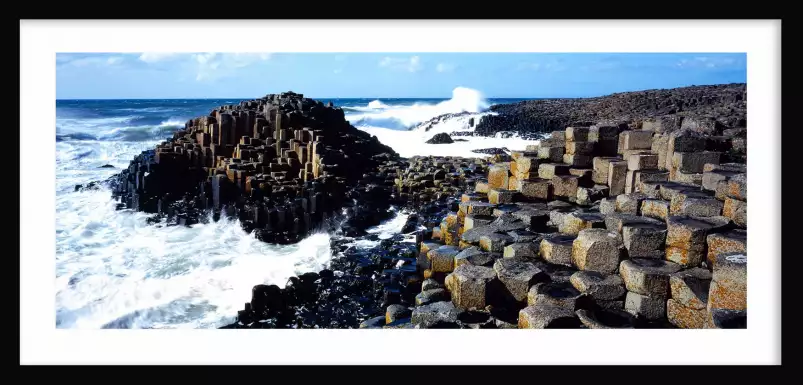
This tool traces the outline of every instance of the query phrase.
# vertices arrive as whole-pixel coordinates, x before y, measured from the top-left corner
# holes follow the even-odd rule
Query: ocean
[[[243,231],[236,220],[228,219],[185,227],[147,224],[146,214],[116,209],[109,190],[75,191],[75,185],[105,179],[119,172],[134,156],[168,138],[189,119],[207,114],[216,107],[254,98],[237,99],[56,100],[56,327],[61,328],[214,328],[233,322],[239,309],[250,300],[252,286],[262,283],[283,286],[290,276],[325,268],[332,257],[329,247],[329,236],[324,233],[312,234],[297,244],[280,246],[263,243]],[[403,156],[430,155],[483,156],[470,150],[491,147],[518,149],[537,142],[517,138],[459,137],[467,140],[450,144],[429,144],[423,143],[438,132],[473,131],[468,125],[469,118],[481,119],[492,104],[517,102],[524,99],[486,99],[476,90],[456,88],[451,99],[315,99],[342,107],[352,125],[373,135]],[[406,216],[399,214],[371,231],[385,238],[400,231]],[[470,113],[440,122],[427,130],[415,127],[441,114],[465,112]]]

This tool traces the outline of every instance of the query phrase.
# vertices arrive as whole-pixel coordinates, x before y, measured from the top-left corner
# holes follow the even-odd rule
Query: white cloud
[[[438,63],[436,67],[436,71],[439,72],[449,72],[453,71],[456,67],[454,64],[446,63]]]
[[[139,60],[149,63],[153,63],[177,58],[181,55],[180,53],[164,52],[146,52],[139,55]]]
[[[193,54],[192,58],[196,65],[196,80],[200,81],[205,80],[210,80],[231,75],[234,70],[246,67],[253,64],[270,60],[272,54],[268,53],[213,53],[201,53]]]
[[[682,68],[698,68],[702,67],[709,68],[717,68],[737,65],[741,65],[735,58],[731,57],[707,56],[699,56],[692,59],[682,59],[675,63],[676,66]]]
[[[98,67],[111,66],[119,64],[123,61],[123,57],[119,56],[87,56],[79,58],[67,57],[63,57],[57,60],[58,63],[79,67],[87,67],[91,66]]]
[[[397,58],[385,57],[379,62],[379,66],[411,72],[415,72],[419,71],[423,69],[423,65],[419,56],[413,56],[409,58]]]

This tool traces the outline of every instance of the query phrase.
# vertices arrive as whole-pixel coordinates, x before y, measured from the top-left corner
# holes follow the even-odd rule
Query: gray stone
[[[479,245],[480,238],[487,235],[495,233],[496,229],[489,225],[487,226],[479,227],[475,227],[464,231],[461,236],[461,241],[465,243],[475,245]]]
[[[649,131],[635,130],[627,130],[629,131],[624,131],[619,134],[619,153],[621,153],[625,150],[641,150],[650,149],[652,146],[652,138],[653,132]]]
[[[631,193],[629,194],[624,194],[616,196],[616,211],[618,212],[632,214],[636,215],[640,214],[640,206],[642,201],[648,197],[642,193]]]
[[[710,233],[718,232],[726,227],[730,221],[726,218],[722,217],[710,217],[704,218],[684,216],[669,216],[667,219],[667,233],[666,246],[671,246],[687,250],[696,251],[702,254],[706,245],[706,236]],[[685,266],[696,266],[700,261],[672,261],[680,263]]]
[[[630,329],[634,328],[634,317],[629,313],[620,310],[606,309],[601,309],[593,311],[585,309],[576,310],[576,313],[581,322],[587,327],[591,329]]]
[[[542,209],[528,208],[524,208],[512,213],[513,217],[519,220],[526,226],[536,229],[543,228],[548,223],[549,219],[549,211]]]
[[[684,152],[674,151],[672,158],[672,169],[685,173],[702,173],[704,169],[705,164],[711,163],[715,164],[719,163],[721,153],[709,151],[695,152]]]
[[[681,305],[693,309],[705,309],[708,301],[708,293],[712,276],[709,270],[701,268],[692,268],[674,273],[670,275],[670,285],[671,297]]]
[[[616,198],[605,198],[601,200],[600,201],[599,210],[601,214],[606,215],[613,214],[616,210]]]
[[[532,243],[534,242],[539,243],[538,241],[543,237],[542,234],[536,233],[528,230],[520,229],[521,230],[516,230],[508,232],[507,235],[511,236],[511,237],[515,243]]]
[[[429,269],[435,272],[451,272],[454,268],[454,258],[460,251],[456,246],[444,245],[428,252],[427,255],[430,265]]]
[[[576,142],[578,141],[583,142],[588,141],[590,131],[590,127],[567,127],[565,130],[565,142]]]
[[[609,163],[608,180],[607,184],[610,188],[609,193],[612,196],[621,194],[625,192],[627,171],[627,161],[613,161]]]
[[[743,201],[747,201],[747,185],[746,174],[738,174],[733,176],[728,180],[727,189],[727,196],[731,198],[736,199]]]
[[[577,193],[577,189],[579,184],[579,177],[572,175],[555,175],[551,180],[553,188],[553,192],[554,196],[565,197],[575,197]]]
[[[716,187],[719,182],[723,181],[727,182],[730,178],[740,173],[736,171],[720,170],[713,170],[711,171],[704,171],[702,179],[702,188],[707,190],[714,191],[716,190]]]
[[[624,286],[624,282],[619,275],[611,274],[603,274],[587,271],[578,271],[573,274],[570,279],[572,286],[580,292],[596,300],[610,301],[620,299],[624,296],[626,291]]]
[[[518,325],[519,329],[536,329],[559,328],[578,328],[581,324],[574,311],[568,309],[563,307],[546,305],[527,306],[519,312]]]
[[[716,263],[716,257],[720,254],[734,252],[747,253],[747,234],[746,230],[736,229],[723,233],[718,233],[710,234],[706,237],[707,251],[706,261],[709,268],[713,268]]]
[[[747,314],[746,310],[715,309],[710,309],[711,327],[719,329],[745,329],[747,326]]]
[[[450,301],[450,293],[444,288],[436,288],[432,289],[425,290],[415,296],[415,305],[420,306],[436,302],[445,301]]]
[[[659,320],[665,318],[666,314],[666,298],[644,296],[633,292],[627,292],[625,299],[625,310],[635,316],[650,320]]]
[[[388,306],[386,310],[385,321],[386,324],[390,324],[397,321],[410,317],[411,313],[410,309],[405,306],[398,304],[393,304]]]
[[[514,243],[504,247],[503,254],[503,258],[510,259],[532,259],[537,257],[539,253],[538,250],[538,245],[529,241],[528,243]]]
[[[427,328],[435,325],[438,323],[456,323],[460,314],[460,310],[456,308],[452,302],[442,301],[444,302],[436,302],[426,305],[415,307],[411,316],[411,322],[415,325],[421,328]]]
[[[551,163],[544,163],[539,165],[538,172],[538,178],[550,180],[556,175],[569,175],[569,170],[570,166],[565,164]]]
[[[618,233],[602,229],[585,229],[580,231],[577,237],[573,243],[572,254],[572,263],[581,270],[600,272],[604,274],[612,274],[617,270],[624,247],[621,237]]]
[[[603,185],[595,185],[592,187],[578,187],[577,190],[576,203],[579,205],[590,205],[597,201],[604,200],[608,194],[609,188]]]
[[[664,200],[656,199],[646,199],[642,201],[640,211],[642,216],[660,220],[665,221],[669,214],[669,210],[670,202]]]
[[[652,170],[658,168],[658,154],[633,154],[627,159],[628,163],[628,169],[633,171],[640,170]]]
[[[465,231],[475,228],[489,225],[495,218],[491,216],[473,215],[467,215],[464,220],[464,225],[463,227]]]
[[[558,226],[560,233],[571,235],[577,235],[582,229],[599,228],[605,228],[605,218],[602,214],[590,212],[584,212],[576,211],[563,216],[561,223]]]
[[[420,290],[425,291],[433,289],[444,288],[444,286],[435,280],[433,279],[427,279],[422,282],[422,286]]]
[[[461,250],[455,257],[455,268],[461,265],[466,264],[477,266],[485,266],[487,267],[491,265],[495,259],[493,253],[485,252],[475,246],[474,246]]]
[[[490,304],[493,294],[495,283],[498,283],[495,271],[491,268],[464,264],[460,266],[447,276],[445,282],[447,289],[451,292],[452,301],[457,307],[468,309],[476,308],[481,309]]]
[[[686,329],[701,329],[706,328],[708,315],[706,309],[697,309],[686,307],[681,304],[673,298],[667,299],[666,308],[666,317],[669,322],[679,328]]]
[[[552,235],[544,238],[540,244],[540,256],[546,261],[553,264],[571,266],[572,262],[572,245],[577,236],[567,235]]]
[[[610,157],[594,157],[592,160],[592,179],[594,183],[608,185],[608,174],[611,161],[622,161],[622,158]]]
[[[681,266],[672,262],[657,259],[637,258],[622,261],[619,268],[620,274],[628,291],[651,297],[662,298],[665,300],[668,296],[670,291],[669,284],[669,275],[677,272],[681,270]]]
[[[526,296],[528,306],[541,305],[547,305],[563,307],[573,311],[577,309],[577,302],[583,295],[581,292],[574,288],[571,284],[567,283],[542,282],[536,284],[530,288]]]
[[[643,257],[661,257],[663,253],[659,251],[665,244],[667,230],[665,225],[661,224],[647,223],[633,223],[622,226],[622,234],[623,242],[630,258]]]
[[[366,320],[361,322],[359,326],[360,329],[382,328],[385,324],[386,316],[378,316]]]
[[[616,213],[605,216],[605,223],[606,229],[619,233],[623,231],[624,226],[634,224],[649,224],[660,225],[664,222],[648,217],[624,213]]]
[[[713,198],[685,198],[681,204],[680,210],[680,214],[684,215],[702,217],[720,216],[722,214],[723,206],[723,202],[720,201]]]
[[[491,252],[500,252],[500,253],[504,251],[504,247],[512,243],[514,239],[506,234],[498,233],[491,233],[480,237],[479,244],[480,248],[484,251]]]
[[[717,254],[716,262],[713,268],[712,279],[709,290],[707,309],[747,310],[747,257],[746,253],[736,252]]]
[[[519,261],[507,259],[500,259],[495,262],[493,267],[498,279],[505,287],[510,297],[517,302],[522,302],[526,300],[529,288],[537,283],[548,280],[548,276],[533,264],[529,262]]]

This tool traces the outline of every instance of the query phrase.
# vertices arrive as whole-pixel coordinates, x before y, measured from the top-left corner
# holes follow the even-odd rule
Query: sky
[[[313,98],[449,98],[456,87],[466,87],[480,91],[486,98],[531,98],[599,96],[617,92],[711,84],[746,83],[746,54],[742,53],[365,53],[237,53],[223,52],[191,53],[148,52],[144,53],[56,53],[56,99],[258,98],[267,94],[294,91]]]

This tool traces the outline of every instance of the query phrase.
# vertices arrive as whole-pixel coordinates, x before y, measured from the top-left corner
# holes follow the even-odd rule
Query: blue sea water
[[[56,100],[56,326],[63,328],[211,328],[231,322],[239,309],[249,300],[252,285],[263,283],[283,285],[291,275],[323,269],[331,258],[328,234],[313,234],[294,246],[268,245],[243,232],[234,219],[185,227],[163,227],[145,223],[146,215],[126,210],[118,211],[109,191],[74,191],[74,185],[105,179],[125,168],[134,156],[168,138],[189,119],[207,114],[218,106],[254,98],[235,99],[71,100]],[[466,112],[478,118],[486,114],[491,104],[516,102],[521,99],[485,99],[473,89],[456,89],[451,99],[317,99],[343,108],[349,121],[356,127],[376,136],[402,155],[433,154],[471,155],[471,149],[519,143],[515,139],[477,138],[449,145],[428,145],[423,142],[437,132],[470,131],[466,117],[449,121],[428,131],[414,129],[418,124],[445,113]],[[401,214],[373,230],[387,235],[399,231],[405,218]]]

